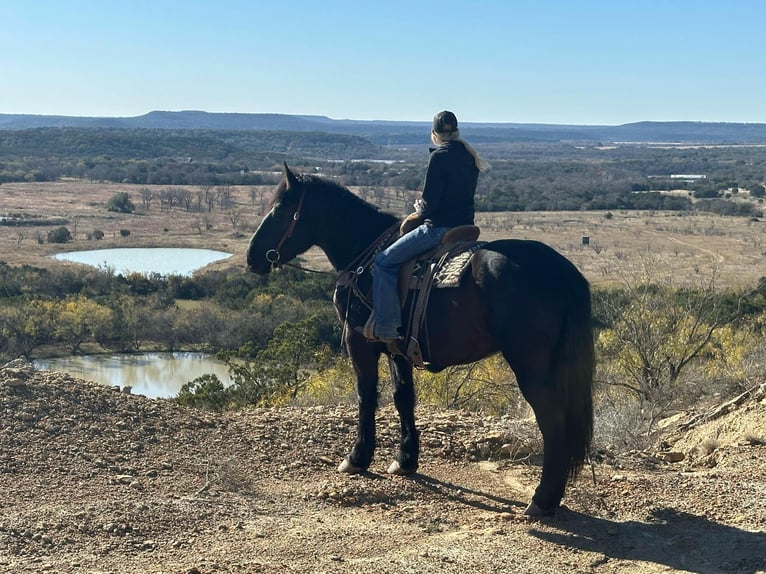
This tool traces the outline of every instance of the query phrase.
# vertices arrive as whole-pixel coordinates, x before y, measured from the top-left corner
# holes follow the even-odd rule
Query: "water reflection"
[[[34,360],[35,367],[39,369],[66,372],[72,376],[101,383],[106,385],[131,386],[133,394],[140,394],[152,398],[168,398],[176,396],[183,384],[205,374],[214,374],[226,385],[230,384],[228,369],[224,363],[207,354],[201,353],[148,353],[140,354],[88,355]]]
[[[115,248],[105,249],[69,252],[56,254],[51,257],[60,260],[64,260],[93,266],[113,269],[116,273],[123,274],[134,272],[147,274],[156,273],[163,275],[176,275],[189,276],[196,270],[216,261],[230,258],[232,254],[214,250],[190,248]]]

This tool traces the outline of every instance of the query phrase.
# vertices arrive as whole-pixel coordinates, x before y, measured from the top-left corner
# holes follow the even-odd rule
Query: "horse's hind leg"
[[[543,437],[544,450],[542,475],[531,502],[524,513],[541,516],[553,514],[559,505],[564,493],[570,468],[570,461],[568,445],[566,437],[565,413],[564,408],[547,375],[547,367],[525,369],[516,369],[517,380],[523,395],[534,411],[537,422]],[[547,364],[546,360],[539,364]]]
[[[415,396],[412,367],[406,359],[400,356],[389,358],[389,364],[393,385],[393,396],[395,405],[399,414],[401,426],[400,444],[397,458],[388,468],[388,474],[410,474],[417,471],[419,456],[419,434],[416,427],[414,414],[415,402]]]

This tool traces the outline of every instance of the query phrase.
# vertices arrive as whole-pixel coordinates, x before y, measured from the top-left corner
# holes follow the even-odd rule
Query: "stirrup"
[[[366,339],[370,340],[374,340],[375,338],[374,334],[375,322],[374,314],[371,312],[369,317],[364,326],[362,330],[362,334]]]
[[[380,342],[396,346],[400,339],[399,337],[387,338],[382,338],[374,334],[376,322],[375,323],[374,314],[371,314],[364,326],[362,330],[362,335],[370,342]]]

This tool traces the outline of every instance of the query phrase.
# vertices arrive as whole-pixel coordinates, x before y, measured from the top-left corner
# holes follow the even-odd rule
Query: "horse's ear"
[[[292,188],[297,187],[298,183],[297,179],[293,172],[289,168],[285,161],[284,164],[284,172],[287,188],[288,189]]]

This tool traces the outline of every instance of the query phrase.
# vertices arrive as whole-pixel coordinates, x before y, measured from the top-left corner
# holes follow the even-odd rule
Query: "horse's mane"
[[[341,184],[323,177],[311,174],[295,174],[296,178],[301,185],[310,187],[309,192],[312,196],[323,195],[327,201],[334,205],[338,205],[342,204],[349,208],[359,212],[374,212],[388,215],[396,219],[397,217],[392,214],[384,212],[374,205],[366,201],[352,192],[347,188]],[[277,187],[274,193],[269,209],[276,203],[285,197],[288,190],[287,183],[284,179]]]

